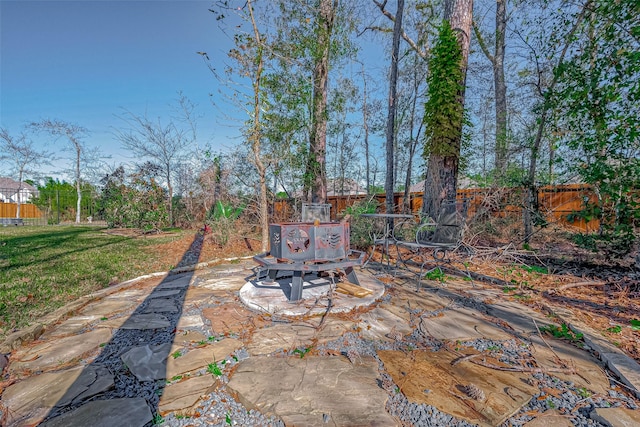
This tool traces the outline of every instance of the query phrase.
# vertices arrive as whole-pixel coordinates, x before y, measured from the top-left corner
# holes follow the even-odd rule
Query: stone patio
[[[602,363],[586,351],[569,344],[536,335],[534,323],[546,320],[525,306],[501,300],[501,292],[459,280],[444,289],[436,283],[428,283],[421,292],[415,292],[415,283],[387,277],[388,286],[376,279],[376,269],[357,270],[361,285],[372,293],[362,298],[335,292],[331,277],[306,277],[302,300],[293,304],[286,299],[286,278],[271,286],[250,280],[254,263],[246,262],[126,284],[99,294],[70,314],[40,327],[36,341],[24,343],[10,353],[4,389],[0,388],[0,421],[9,427],[38,424],[46,419],[45,426],[120,425],[125,416],[129,425],[149,425],[155,417],[165,417],[167,425],[195,414],[214,423],[216,415],[208,414],[210,397],[222,391],[238,398],[236,404],[283,421],[285,425],[324,426],[403,426],[394,406],[394,398],[399,392],[412,408],[431,408],[481,426],[497,426],[546,393],[529,370],[507,372],[474,364],[475,360],[500,364],[497,353],[523,345],[533,354],[527,365],[552,372],[560,358],[576,371],[548,374],[593,396],[608,396],[614,389],[604,373]],[[592,417],[604,425],[616,418],[640,425],[639,411],[621,407],[595,410]],[[576,414],[531,411],[527,427],[562,424]],[[123,381],[137,382],[154,397],[120,396]],[[470,383],[482,390],[485,400],[476,400],[465,393]],[[487,348],[478,350],[476,344],[484,342]]]

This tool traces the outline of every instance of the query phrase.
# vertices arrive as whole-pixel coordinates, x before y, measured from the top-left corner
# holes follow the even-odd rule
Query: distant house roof
[[[0,177],[0,199],[6,199],[3,201],[8,201],[14,198],[14,197],[19,191],[23,194],[37,194],[37,189],[31,185],[25,182],[21,183],[13,179],[4,177]]]

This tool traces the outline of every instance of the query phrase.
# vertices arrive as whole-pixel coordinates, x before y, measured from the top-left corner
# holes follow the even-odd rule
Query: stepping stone
[[[177,329],[194,328],[200,328],[204,327],[204,323],[201,315],[192,315],[188,316],[181,316],[179,320],[178,319]]]
[[[55,326],[50,327],[53,328],[45,332],[41,337],[41,339],[45,339],[48,337],[58,337],[76,334],[78,333],[88,325],[102,318],[101,316],[95,315],[83,315],[72,317]]]
[[[126,422],[127,427],[141,427],[153,421],[152,413],[144,398],[118,398],[117,399],[92,401],[74,410],[52,419],[40,425],[43,427],[84,427],[88,426],[97,427],[110,427],[121,425]]]
[[[44,371],[61,367],[66,364],[76,361],[86,355],[99,349],[101,344],[107,343],[112,337],[111,331],[107,329],[98,329],[82,334],[50,341],[39,344],[25,351],[20,350],[15,355],[15,360],[8,366],[9,373],[20,376],[24,372],[29,372]]]
[[[189,288],[186,293],[185,298],[185,306],[190,306],[196,304],[199,306],[202,306],[211,303],[213,299],[217,298],[218,293],[213,291],[209,289],[197,287],[195,288]]]
[[[532,353],[536,361],[537,366],[543,369],[551,369],[559,367],[556,360],[556,356],[568,363],[570,368],[575,368],[577,374],[568,374],[553,372],[549,372],[549,374],[564,381],[572,382],[578,387],[583,387],[593,393],[604,394],[606,395],[610,389],[610,382],[602,368],[602,364],[589,353],[566,342],[549,337],[545,337],[546,344],[538,335],[533,335],[529,337],[532,343]],[[548,345],[554,350],[552,351],[546,346]]]
[[[80,401],[110,389],[114,386],[113,377],[106,368],[98,365],[90,365],[84,368],[76,368],[64,371],[31,376],[8,387],[2,395],[2,404],[6,407],[7,426],[32,425],[39,424],[54,406],[64,406],[76,401]]]
[[[176,376],[202,369],[206,369],[210,363],[219,362],[228,357],[243,346],[242,341],[227,338],[220,341],[194,349],[190,349],[186,354],[176,358],[170,356],[167,361],[166,366],[166,378],[172,378]]]
[[[451,301],[429,292],[415,292],[415,288],[409,289],[403,286],[399,286],[393,288],[388,291],[391,297],[390,301],[379,304],[380,307],[402,318],[408,323],[412,318],[411,313],[414,313],[413,317],[414,321],[420,313],[439,310],[447,306]]]
[[[82,314],[89,315],[94,315],[100,317],[111,317],[111,316],[134,308],[137,304],[137,302],[126,299],[104,299],[104,300],[89,304],[82,310]]]
[[[168,357],[172,347],[170,343],[155,345],[148,345],[135,347],[124,353],[121,357],[122,361],[135,376],[141,381],[152,381],[167,378],[166,370]]]
[[[188,275],[178,275],[175,279],[165,278],[165,280],[153,289],[155,291],[167,290],[172,289],[183,289],[189,287],[192,277],[191,273]]]
[[[488,321],[477,311],[465,308],[458,308],[443,312],[442,316],[427,318],[423,319],[421,326],[422,332],[439,340],[462,340],[460,341],[482,338],[498,340],[507,340],[513,338],[513,335],[509,334]]]
[[[191,343],[208,342],[208,337],[198,332],[194,331],[187,331],[183,333],[177,333],[174,338],[174,345],[183,346],[187,346],[191,344]]]
[[[193,414],[193,408],[203,396],[209,394],[214,391],[219,382],[210,374],[205,375],[184,379],[179,382],[167,385],[163,390],[159,404],[159,413],[164,416],[171,412],[176,412],[177,415],[183,415],[187,416]]]
[[[142,330],[155,329],[160,329],[169,327],[171,324],[167,318],[163,316],[156,314],[135,314],[129,317],[119,329],[138,329]]]
[[[180,289],[168,289],[166,290],[156,290],[149,294],[148,298],[152,299],[157,298],[166,298],[168,297],[177,295],[183,291]]]
[[[443,412],[482,426],[498,426],[528,403],[534,394],[539,392],[537,387],[527,385],[528,373],[498,371],[466,362],[462,362],[452,366],[451,362],[459,357],[449,352],[443,351],[438,352],[416,351],[409,353],[398,351],[379,351],[378,355],[384,364],[384,368],[391,376],[408,400],[415,403],[431,405]],[[474,400],[465,394],[464,387],[473,384],[483,391],[486,397],[484,401]]]
[[[516,333],[526,335],[532,333],[537,333],[536,322],[539,328],[549,323],[549,319],[532,310],[521,304],[514,302],[503,300],[488,305],[488,314],[504,321],[512,327]]]
[[[104,300],[117,300],[136,301],[140,302],[150,294],[151,290],[149,289],[130,289],[115,293],[105,297]]]
[[[150,300],[148,304],[143,313],[176,313],[180,311],[174,299],[159,298],[155,298]]]
[[[534,419],[524,424],[523,427],[574,427],[574,424],[570,420],[571,418],[561,414],[557,411],[548,411],[539,415]]]
[[[393,332],[397,332],[404,335],[412,333],[412,329],[404,319],[385,309],[378,307],[360,316],[358,324],[362,338],[374,340],[393,340],[386,336]]]
[[[247,359],[238,365],[227,386],[236,392],[240,402],[249,408],[256,408],[267,415],[276,415],[287,425],[326,427],[325,417],[329,417],[331,425],[356,426],[395,426],[399,423],[384,409],[388,395],[378,384],[378,364],[373,358],[363,358],[362,363],[352,364],[340,357],[320,357],[309,356],[302,358],[283,358],[259,357]]]
[[[240,289],[246,282],[243,275],[236,275],[238,276],[221,277],[205,280],[199,287],[218,291],[223,290],[227,290],[236,291]]]
[[[215,335],[227,335],[241,332],[261,327],[270,322],[266,321],[263,317],[258,315],[254,312],[237,303],[233,302],[214,307],[206,308],[202,309],[202,315],[211,322],[211,329]]]
[[[636,410],[630,410],[626,408],[595,408],[590,414],[590,418],[608,427],[634,427],[640,425],[640,411]]]
[[[309,325],[297,324],[277,324],[277,325],[255,331],[251,338],[251,340],[247,345],[247,350],[252,356],[263,355],[267,355],[280,350],[288,351],[300,347],[306,347],[313,344],[315,329]]]

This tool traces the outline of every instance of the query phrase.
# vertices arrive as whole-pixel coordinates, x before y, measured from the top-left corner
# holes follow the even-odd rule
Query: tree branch
[[[424,59],[427,59],[428,55],[428,50],[423,50],[408,36],[404,30],[402,30],[401,35],[402,37],[418,55]],[[385,9],[387,0],[384,0],[381,4],[378,0],[373,0],[373,3],[379,8],[383,15],[387,17],[390,20],[395,23],[395,16]]]
[[[482,51],[490,62],[495,66],[495,58],[489,51],[482,35],[475,21],[474,21],[472,25],[474,33],[477,39],[479,44]]]

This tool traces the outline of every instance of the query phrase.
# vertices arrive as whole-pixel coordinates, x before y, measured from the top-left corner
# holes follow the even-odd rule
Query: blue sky
[[[149,118],[168,117],[170,104],[176,100],[180,90],[198,106],[198,112],[203,116],[198,122],[200,146],[209,141],[214,148],[223,150],[237,143],[232,138],[239,134],[234,128],[238,123],[222,123],[215,117],[220,115],[210,102],[209,94],[216,94],[218,89],[216,80],[197,51],[206,51],[216,67],[224,65],[214,63],[224,59],[232,41],[219,28],[213,14],[207,11],[213,2],[180,0],[166,1],[92,1],[32,1],[0,0],[0,125],[16,135],[23,124],[45,118],[58,119],[86,127],[91,132],[86,144],[100,147],[104,152],[113,156],[112,162],[128,161],[112,134],[114,128],[123,126],[123,121],[115,117],[125,109],[139,115],[148,114]],[[37,137],[40,144],[51,143],[44,137]],[[49,145],[48,150],[58,149]]]

